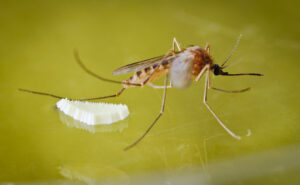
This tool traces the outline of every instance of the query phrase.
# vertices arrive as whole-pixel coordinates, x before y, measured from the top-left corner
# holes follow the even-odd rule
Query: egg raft
[[[99,103],[95,102],[79,101],[73,101],[66,99],[62,99],[56,103],[58,109],[67,115],[70,116],[74,119],[86,124],[90,125],[103,124],[110,124],[124,119],[129,115],[129,111],[127,105],[119,104]]]

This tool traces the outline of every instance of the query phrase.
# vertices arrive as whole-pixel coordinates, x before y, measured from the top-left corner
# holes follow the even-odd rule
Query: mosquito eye
[[[216,65],[214,69],[214,75],[219,75],[220,74],[220,70],[219,66]]]

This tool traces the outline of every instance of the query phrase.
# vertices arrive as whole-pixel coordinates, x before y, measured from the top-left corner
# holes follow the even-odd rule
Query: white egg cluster
[[[129,115],[129,111],[127,105],[119,104],[98,103],[92,102],[75,101],[71,101],[67,99],[62,99],[56,103],[57,106],[61,111],[75,119],[81,122],[85,123],[89,125],[104,124],[110,124],[124,119]]]

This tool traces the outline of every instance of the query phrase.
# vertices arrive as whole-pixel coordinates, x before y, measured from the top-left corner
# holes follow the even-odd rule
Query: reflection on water
[[[222,160],[213,162],[205,165],[205,169],[201,166],[191,166],[188,168],[181,168],[170,170],[166,174],[161,171],[151,173],[144,175],[138,175],[129,182],[134,185],[139,184],[147,185],[158,184],[165,184],[180,185],[184,184],[195,185],[213,185],[236,184],[259,184],[261,177],[271,178],[275,182],[282,182],[281,179],[293,169],[299,175],[300,165],[299,157],[300,153],[300,144],[294,144],[296,145],[287,146],[267,151],[247,155],[233,159]],[[299,184],[299,179],[291,178],[288,183],[282,183],[285,184]],[[121,180],[110,184],[122,184]]]
[[[264,176],[277,180],[281,178],[282,175],[288,173],[292,169],[299,173],[300,165],[300,161],[298,160],[300,153],[300,145],[296,144],[266,151],[247,155],[233,159],[215,161],[209,164],[205,164],[205,168],[202,166],[191,166],[187,168],[179,168],[166,171],[159,171],[146,174],[137,174],[130,178],[126,172],[112,166],[85,165],[71,166],[67,165],[59,166],[58,170],[61,175],[67,179],[73,182],[69,184],[73,184],[77,181],[87,184],[108,184],[112,185],[127,184],[140,185],[165,184],[180,185],[184,184],[195,185],[200,185],[235,184],[238,182],[249,184],[259,184],[260,178]],[[295,179],[290,179],[290,182],[294,182]],[[298,184],[298,180],[297,182],[290,184]]]
[[[65,178],[65,180],[71,180],[70,184],[81,182],[85,184],[91,185],[98,184],[107,184],[105,185],[112,184],[110,185],[116,184],[120,184],[124,185],[129,184],[129,178],[128,174],[121,170],[117,168],[111,166],[85,165],[81,166],[81,165],[76,166],[72,165],[63,165],[58,167],[58,170],[59,174]]]
[[[69,116],[58,110],[60,120],[66,125],[70,128],[75,128],[85,130],[92,133],[99,132],[114,132],[118,131],[121,132],[126,128],[128,127],[128,121],[126,120],[111,124],[107,125],[88,125],[77,120],[76,120]]]
[[[67,169],[69,168],[61,167],[62,166],[58,167],[59,173],[64,177],[71,180],[75,180],[86,183],[87,184],[91,185],[95,184],[95,181],[89,177],[78,172],[73,170]]]

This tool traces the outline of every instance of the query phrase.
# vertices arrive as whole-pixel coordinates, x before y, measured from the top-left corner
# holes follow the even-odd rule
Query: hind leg
[[[47,96],[59,99],[64,99],[66,98],[70,100],[84,101],[95,100],[104,99],[108,98],[119,97],[126,88],[122,88],[120,91],[115,94],[106,96],[90,98],[75,99],[73,98],[64,97],[48,93],[41,92],[35,91],[25,89],[21,89],[20,87],[19,91],[21,91],[34,94],[40,95]]]

